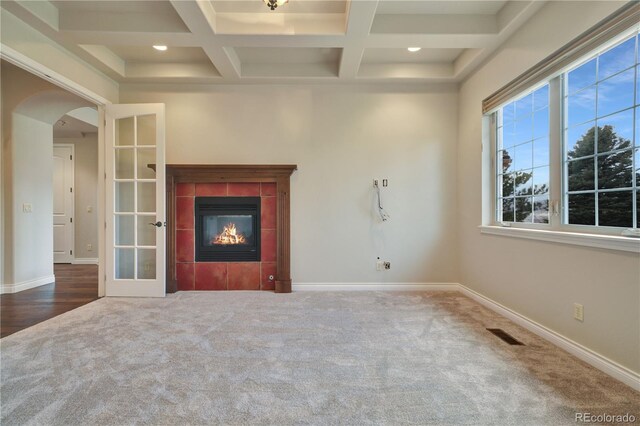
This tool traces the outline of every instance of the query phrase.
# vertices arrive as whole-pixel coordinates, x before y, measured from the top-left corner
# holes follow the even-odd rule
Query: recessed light
[[[409,47],[407,50],[410,52],[416,52],[421,50],[421,48],[419,47]]]
[[[153,48],[159,51],[165,51],[167,50],[167,46],[165,45],[153,45]]]

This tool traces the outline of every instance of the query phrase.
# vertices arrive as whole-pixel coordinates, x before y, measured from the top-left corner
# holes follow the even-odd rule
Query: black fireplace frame
[[[261,197],[228,197],[195,197],[195,262],[260,262],[261,258]],[[254,233],[253,244],[249,245],[205,245],[203,239],[204,218],[210,215],[251,215]]]

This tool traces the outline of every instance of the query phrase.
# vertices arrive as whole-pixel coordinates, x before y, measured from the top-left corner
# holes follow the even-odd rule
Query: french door
[[[164,152],[165,132],[164,104],[125,104],[121,105],[107,105],[105,109],[106,191],[106,275],[105,296],[152,297],[165,297],[165,242],[166,238],[165,209],[165,165]]]

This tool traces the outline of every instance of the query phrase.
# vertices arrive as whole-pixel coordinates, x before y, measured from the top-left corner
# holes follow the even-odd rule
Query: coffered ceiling
[[[332,0],[293,0],[271,12],[262,0],[78,1],[2,0],[2,7],[116,81],[124,83],[164,82],[208,83],[279,82],[293,81],[434,82],[457,82],[464,78],[540,8],[545,1],[518,1]],[[167,45],[167,51],[156,51],[152,45]],[[419,52],[408,52],[407,47],[421,47]]]

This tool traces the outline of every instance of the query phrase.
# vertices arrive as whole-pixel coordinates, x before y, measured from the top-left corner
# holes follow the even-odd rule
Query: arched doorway
[[[19,312],[26,312],[30,319],[21,318],[20,322],[27,325],[44,320],[77,306],[55,302],[55,289],[61,287],[58,270],[54,273],[53,250],[53,232],[54,128],[61,118],[81,108],[90,108],[95,111],[95,105],[7,62],[2,61],[2,176],[2,249],[1,293],[16,293],[3,295],[2,336],[6,335],[6,330]],[[50,300],[51,305],[25,309],[23,304],[28,302],[28,291],[38,295],[39,300]],[[95,288],[95,294],[82,299],[86,303],[97,298],[97,265],[93,265],[92,284]],[[97,132],[94,136],[96,156],[93,171],[97,183]],[[4,303],[13,302],[14,311]],[[92,191],[96,195],[98,191],[94,184]],[[98,233],[96,219],[94,232]],[[70,273],[61,274],[68,277]]]

